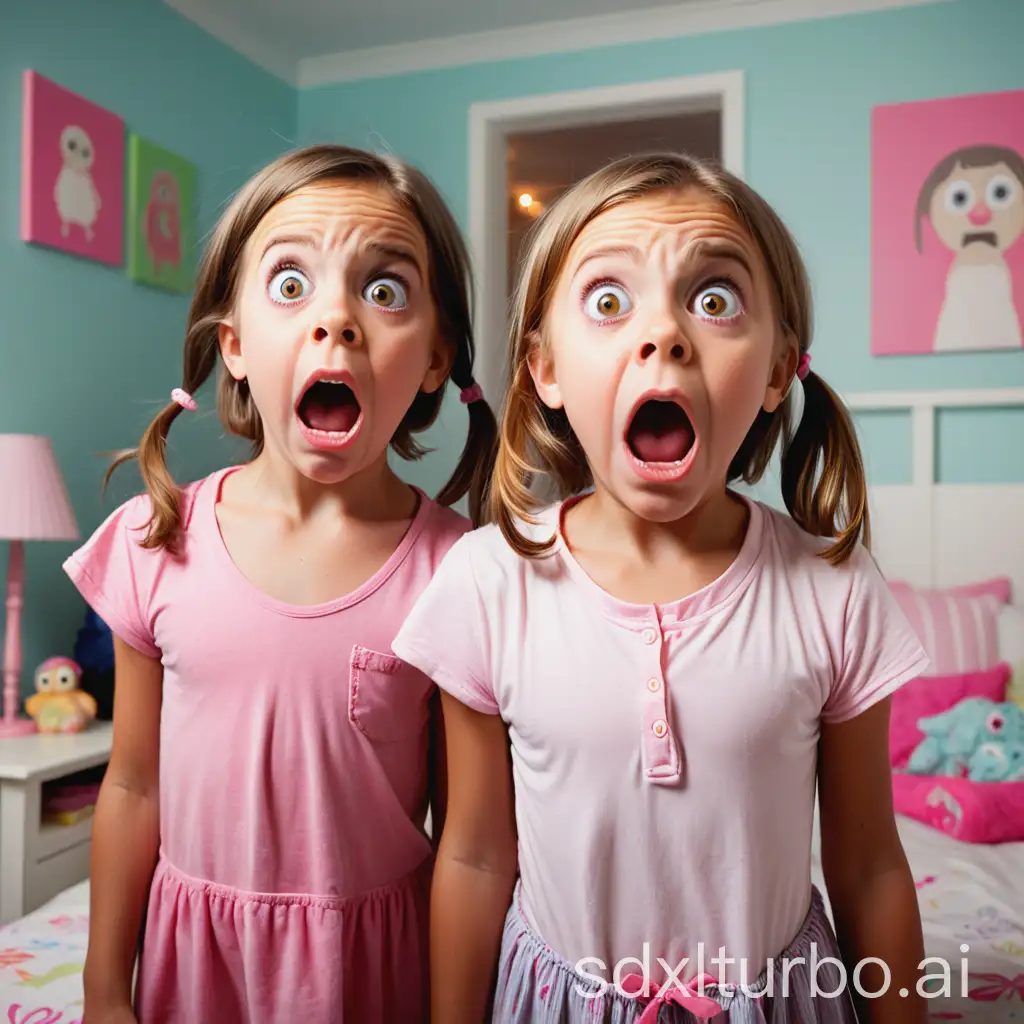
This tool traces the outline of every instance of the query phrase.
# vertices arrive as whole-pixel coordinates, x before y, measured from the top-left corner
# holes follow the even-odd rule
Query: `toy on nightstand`
[[[94,697],[78,687],[82,670],[74,660],[64,657],[56,657],[45,660],[36,670],[35,679],[36,693],[26,701],[25,708],[28,715],[34,719],[40,733],[73,733],[81,731],[96,717],[97,707]]]

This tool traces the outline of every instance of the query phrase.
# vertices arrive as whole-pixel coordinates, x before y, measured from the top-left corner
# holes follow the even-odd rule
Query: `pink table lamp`
[[[0,738],[22,736],[36,731],[35,722],[19,715],[21,666],[20,617],[23,600],[24,563],[24,540],[77,540],[80,533],[49,438],[38,436],[0,433],[0,539],[9,541],[4,651],[3,658],[3,713],[0,722]]]

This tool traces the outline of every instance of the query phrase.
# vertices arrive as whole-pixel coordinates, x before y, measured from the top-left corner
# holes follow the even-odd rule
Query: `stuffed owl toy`
[[[79,688],[81,670],[77,663],[66,657],[55,657],[45,661],[36,669],[35,680],[36,693],[26,701],[25,709],[28,715],[34,719],[39,733],[72,733],[81,731],[95,718],[97,711],[96,702],[90,694]]]

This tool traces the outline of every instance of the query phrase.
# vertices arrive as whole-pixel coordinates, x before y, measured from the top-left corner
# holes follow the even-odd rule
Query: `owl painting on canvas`
[[[124,122],[116,115],[30,70],[23,74],[21,240],[115,266],[122,265],[124,249]]]

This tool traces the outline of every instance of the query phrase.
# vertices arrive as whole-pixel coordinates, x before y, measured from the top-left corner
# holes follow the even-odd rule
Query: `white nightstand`
[[[0,740],[0,924],[22,917],[65,889],[88,878],[92,825],[92,817],[71,826],[43,824],[41,820],[41,792],[43,783],[109,762],[113,725],[108,722],[94,722],[81,733],[65,735],[34,735]]]

